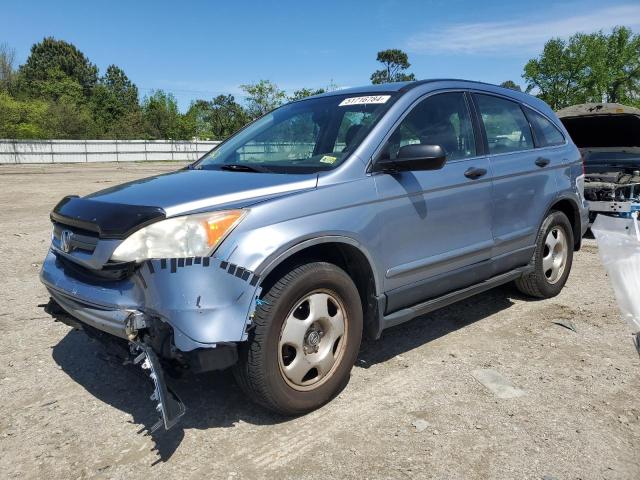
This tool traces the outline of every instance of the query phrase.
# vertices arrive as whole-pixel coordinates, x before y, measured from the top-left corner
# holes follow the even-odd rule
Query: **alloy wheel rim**
[[[545,239],[542,261],[543,272],[547,280],[550,284],[554,284],[558,282],[562,276],[566,267],[568,255],[568,246],[567,237],[562,228],[556,226],[550,230]]]
[[[299,300],[291,310],[282,325],[278,347],[278,359],[280,371],[287,384],[296,390],[307,391],[317,388],[328,380],[340,363],[345,350],[348,331],[348,320],[343,303],[335,293],[327,290],[315,290]]]

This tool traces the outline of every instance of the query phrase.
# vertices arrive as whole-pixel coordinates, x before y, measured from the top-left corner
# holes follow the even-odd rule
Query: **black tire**
[[[530,296],[540,298],[550,298],[559,294],[566,282],[570,272],[572,264],[574,244],[573,229],[567,217],[563,212],[557,211],[552,211],[545,219],[539,231],[536,241],[536,248],[530,264],[533,268],[531,272],[523,276],[515,281],[517,288],[523,293]],[[554,283],[550,282],[543,270],[543,256],[545,253],[545,240],[553,228],[560,228],[566,237],[568,246],[566,261],[563,272]]]
[[[239,385],[253,401],[275,412],[285,415],[300,415],[318,408],[332,399],[346,384],[359,351],[362,334],[362,307],[358,290],[346,272],[331,263],[317,262],[302,265],[292,269],[271,286],[263,296],[256,310],[248,341],[239,346],[239,359],[234,368],[234,375]],[[348,324],[348,328],[340,359],[320,385],[310,390],[302,391],[293,388],[284,377],[279,362],[279,342],[283,324],[288,315],[301,299],[319,289],[329,291],[341,301],[345,311]]]

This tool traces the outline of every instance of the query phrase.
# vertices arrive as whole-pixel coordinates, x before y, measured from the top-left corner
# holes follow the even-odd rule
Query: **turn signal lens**
[[[205,228],[207,232],[207,244],[212,248],[216,246],[226,234],[228,232],[232,229],[242,216],[243,212],[240,210],[224,211],[224,215],[216,218],[205,221]]]

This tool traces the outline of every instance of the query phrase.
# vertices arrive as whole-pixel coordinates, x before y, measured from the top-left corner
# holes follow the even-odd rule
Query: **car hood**
[[[316,188],[318,174],[282,174],[243,172],[233,172],[213,170],[183,170],[142,179],[115,186],[84,197],[101,202],[141,206],[161,207],[169,217],[231,204],[235,207],[244,207],[266,199],[298,191]]]
[[[601,149],[605,148],[614,149],[624,149],[640,147],[640,110],[636,113],[636,109],[620,106],[619,110],[626,113],[617,113],[604,110],[594,113],[589,113],[572,116],[561,116],[560,119],[566,128],[575,144],[582,149]]]

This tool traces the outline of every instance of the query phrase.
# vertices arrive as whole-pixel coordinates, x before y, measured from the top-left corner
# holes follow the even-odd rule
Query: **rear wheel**
[[[278,280],[264,295],[254,317],[254,327],[246,344],[241,346],[239,361],[234,370],[238,382],[245,392],[256,402],[279,413],[290,415],[302,414],[317,408],[333,398],[348,381],[350,371],[357,357],[362,333],[362,309],[358,292],[350,277],[342,270],[333,264],[318,262],[303,265],[295,268]]]
[[[547,217],[543,223],[538,234],[535,251],[530,264],[533,268],[531,272],[516,280],[516,285],[520,291],[528,295],[541,298],[549,298],[559,294],[567,280],[572,264],[574,239],[571,225],[565,214],[559,211],[552,211]]]

